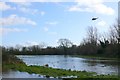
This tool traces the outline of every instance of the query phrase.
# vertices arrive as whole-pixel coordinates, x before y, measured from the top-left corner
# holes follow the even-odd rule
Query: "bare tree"
[[[118,58],[120,58],[120,54],[119,56],[120,50],[120,19],[119,21],[120,18],[118,20],[118,25],[117,23],[118,29],[117,31],[118,35]],[[118,16],[120,17],[120,15]]]
[[[63,47],[65,55],[66,53],[67,55],[67,48],[71,47],[72,46],[72,42],[68,39],[59,39],[58,42],[59,46],[62,47]]]
[[[90,26],[89,28],[88,26],[87,37],[88,35],[87,39],[88,37],[88,42],[94,45],[98,44],[97,43],[98,37],[98,31],[96,27],[94,27]]]
[[[109,35],[109,39],[111,44],[117,44],[118,33],[117,30],[118,30],[115,24],[112,28],[111,26],[110,29],[109,33],[110,31]]]
[[[118,40],[118,44],[120,41],[120,20],[118,20],[117,23],[117,28]]]
[[[87,30],[87,34],[86,38],[83,38],[83,42],[81,44],[80,48],[80,52],[83,54],[89,54],[87,55],[92,54],[98,53],[97,52],[97,44],[98,36],[98,32],[96,27],[89,26]]]

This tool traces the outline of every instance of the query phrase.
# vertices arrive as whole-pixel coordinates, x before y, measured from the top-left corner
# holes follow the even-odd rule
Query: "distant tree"
[[[69,49],[69,53],[73,55],[76,54],[77,54],[77,45],[72,45]]]
[[[109,44],[109,41],[104,39],[104,42],[99,40],[100,42],[100,44],[102,48],[106,48]]]
[[[16,49],[20,51],[22,49],[22,45],[17,44],[15,47]]]
[[[59,39],[58,42],[59,46],[63,48],[64,52],[64,54],[67,54],[67,48],[71,47],[73,45],[71,41],[68,39]]]
[[[22,47],[22,50],[23,54],[27,52],[27,47]]]

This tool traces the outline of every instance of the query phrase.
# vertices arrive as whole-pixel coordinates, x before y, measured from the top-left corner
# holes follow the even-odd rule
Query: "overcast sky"
[[[35,44],[36,45],[42,42],[45,42],[47,45],[52,46],[56,46],[57,44],[57,40],[61,38],[66,38],[72,41],[74,44],[79,45],[82,40],[86,35],[86,30],[88,26],[95,26],[98,28],[99,32],[103,33],[109,30],[109,26],[113,25],[115,22],[118,16],[118,4],[117,0],[114,1],[110,0],[108,2],[104,2],[107,0],[73,0],[64,2],[61,0],[55,0],[54,2],[51,0],[36,0],[36,2],[33,2],[29,0],[5,0],[4,2],[0,2],[0,10],[1,14],[0,19],[0,39],[2,40],[0,43],[0,45],[9,46],[13,46],[17,44],[24,45],[31,45]],[[95,21],[91,21],[92,17],[100,17]]]

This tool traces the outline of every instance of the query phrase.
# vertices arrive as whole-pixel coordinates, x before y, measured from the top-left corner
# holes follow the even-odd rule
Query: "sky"
[[[21,45],[29,46],[32,45],[36,45],[45,43],[48,46],[58,46],[57,41],[62,38],[66,38],[70,40],[72,42],[77,45],[79,45],[82,40],[86,35],[87,27],[90,26],[97,27],[98,31],[101,33],[103,33],[109,31],[109,27],[113,25],[115,23],[118,16],[118,2],[117,0],[111,1],[113,0],[108,0],[106,3],[106,0],[72,0],[70,1],[66,0],[66,2],[62,0],[33,0],[35,1],[29,0],[6,0],[0,2],[0,15],[1,13],[0,20],[0,45],[7,46],[14,46],[18,44]],[[90,20],[94,17],[98,17],[99,18],[95,21]]]

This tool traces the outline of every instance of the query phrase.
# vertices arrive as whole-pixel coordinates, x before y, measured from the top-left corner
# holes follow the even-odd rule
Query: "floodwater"
[[[46,64],[50,65],[48,66],[50,67],[63,69],[67,69],[76,70],[83,71],[83,70],[95,72],[99,74],[117,74],[118,72],[118,66],[116,61],[112,60],[103,60],[88,58],[80,58],[71,56],[57,55],[34,55],[36,56],[30,55],[18,55],[20,56],[16,56],[18,57],[24,61],[27,65],[33,65],[44,66]]]
[[[105,60],[100,59],[86,58],[75,57],[71,56],[59,55],[17,55],[17,57],[21,59],[28,65],[33,65],[44,66],[46,64],[50,65],[48,66],[53,68],[68,69],[80,71],[84,71],[85,69],[85,71],[96,72],[98,74],[116,74],[117,76],[118,72],[118,65],[117,61],[113,60],[109,60],[105,59]],[[44,76],[36,74],[29,74],[26,72],[12,71],[8,71],[10,72],[3,73],[3,77],[7,77],[5,76],[11,77],[15,77],[19,78],[19,74],[20,75],[25,78],[27,77],[38,78],[43,78]]]

